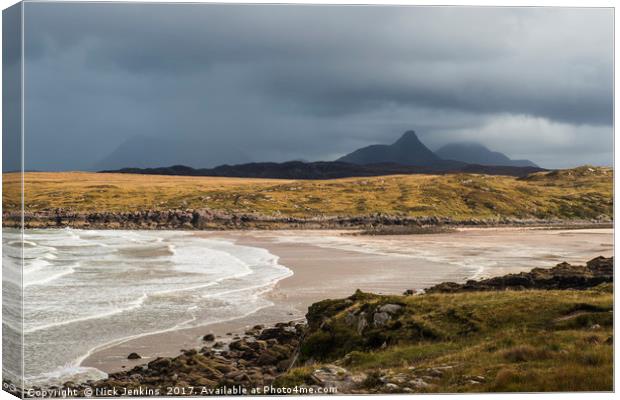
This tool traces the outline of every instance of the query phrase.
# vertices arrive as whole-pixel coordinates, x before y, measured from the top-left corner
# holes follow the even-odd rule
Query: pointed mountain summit
[[[530,160],[513,160],[501,152],[492,151],[485,146],[475,142],[461,142],[459,143],[451,143],[444,146],[437,150],[436,154],[443,159],[448,160],[454,160],[472,164],[483,165],[504,166],[527,167],[539,167]]]
[[[430,166],[438,164],[442,164],[442,160],[423,144],[412,129],[402,135],[397,141],[390,145],[371,145],[357,150],[338,159],[337,161],[363,165],[368,164],[392,163],[397,164],[415,166]]]

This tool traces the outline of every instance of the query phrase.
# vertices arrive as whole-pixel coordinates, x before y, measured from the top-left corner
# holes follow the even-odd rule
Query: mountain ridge
[[[538,167],[538,165],[529,160],[512,159],[500,152],[491,150],[482,144],[475,142],[455,142],[444,145],[434,153],[443,159],[464,162],[469,164],[488,165],[497,165],[523,167]]]
[[[512,160],[500,153],[492,152],[482,145],[475,144],[476,148],[482,149],[488,160],[490,154],[503,163],[497,165],[490,163],[471,163],[453,159],[443,159],[424,145],[413,130],[408,130],[390,145],[376,144],[358,149],[334,161],[320,161],[312,162],[298,161],[276,162],[255,162],[229,165],[224,164],[208,168],[194,168],[190,166],[177,164],[166,167],[146,167],[139,165],[117,169],[106,168],[99,172],[161,175],[204,176],[251,178],[301,179],[329,179],[404,174],[478,173],[492,175],[505,175],[523,177],[532,173],[546,170],[535,165],[506,165],[519,160]]]

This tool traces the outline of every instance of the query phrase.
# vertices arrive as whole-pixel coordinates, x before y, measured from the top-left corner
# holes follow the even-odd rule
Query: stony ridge
[[[581,290],[593,287],[602,283],[613,282],[613,257],[607,258],[601,256],[587,262],[585,266],[576,266],[563,262],[550,269],[542,268],[536,268],[528,272],[513,274],[476,281],[470,280],[463,284],[451,282],[441,283],[426,290],[427,293],[449,293],[475,291],[514,290],[539,289],[552,290],[572,289]]]
[[[383,214],[379,213],[359,216],[329,216],[307,217],[268,216],[255,213],[229,213],[205,209],[170,210],[166,211],[159,210],[127,212],[104,212],[82,213],[59,209],[52,211],[25,212],[23,216],[24,228],[63,228],[106,229],[141,229],[146,230],[169,229],[192,230],[259,229],[371,229],[375,231],[383,227],[465,226],[566,226],[609,225],[612,221],[603,215],[596,219],[524,219],[504,217],[489,219],[475,218],[459,220],[447,217],[412,217]],[[21,227],[22,213],[10,212],[3,212],[3,227]]]
[[[233,337],[216,337],[212,334],[206,334],[203,339],[205,345],[199,349],[181,350],[181,355],[174,357],[160,357],[130,370],[110,374],[106,379],[78,384],[67,381],[62,388],[74,390],[79,396],[83,396],[86,390],[92,390],[96,393],[104,393],[107,389],[114,388],[113,395],[122,396],[147,395],[151,396],[180,395],[216,395],[216,387],[236,392],[222,392],[218,394],[250,394],[244,390],[272,384],[276,378],[290,368],[294,360],[305,330],[305,325],[292,321],[288,323],[279,323],[272,327],[255,326],[244,333]],[[140,358],[139,354],[131,353],[128,358]],[[179,388],[171,392],[169,388]]]

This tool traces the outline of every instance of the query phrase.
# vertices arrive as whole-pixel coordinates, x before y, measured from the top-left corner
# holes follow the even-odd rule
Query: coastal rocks
[[[427,216],[416,217],[378,213],[363,215],[354,215],[291,217],[278,214],[264,215],[257,212],[233,213],[205,208],[190,209],[146,210],[123,212],[113,212],[107,211],[86,213],[73,211],[69,209],[58,208],[23,212],[24,228],[59,228],[64,227],[98,229],[175,229],[179,230],[267,229],[366,229],[366,234],[411,234],[444,232],[459,226],[545,226],[563,225],[582,226],[609,224],[612,220],[610,215],[601,214],[595,218],[578,220],[558,219],[516,218],[504,216],[486,219],[473,218],[465,220],[455,220],[449,217]],[[22,213],[15,211],[3,211],[3,227],[20,227],[22,223]]]
[[[375,327],[382,327],[386,325],[391,318],[403,310],[403,306],[396,304],[385,304],[377,308],[377,312],[375,312],[373,316],[373,323]]]
[[[386,304],[381,306],[377,309],[381,312],[384,312],[391,315],[396,314],[402,310],[404,306],[397,304]]]
[[[365,373],[360,373],[354,374],[343,368],[332,364],[328,364],[314,371],[310,376],[313,381],[318,385],[325,388],[334,388],[341,393],[346,393],[359,386],[364,382],[367,377]]]
[[[268,328],[264,330],[256,337],[260,340],[276,339],[281,342],[286,342],[295,338],[298,334],[295,327],[287,326],[280,326],[282,327]]]
[[[172,363],[171,359],[167,358],[158,358],[153,361],[147,364],[147,369],[160,370],[165,370],[170,367]]]
[[[374,313],[372,312],[369,314],[365,311],[357,310],[347,313],[344,320],[347,325],[355,329],[358,335],[361,335],[366,328],[369,327],[369,319],[372,323],[372,326],[377,327],[384,327],[392,318],[394,316],[401,312],[405,308],[401,305],[395,304],[385,304],[378,307]]]
[[[386,324],[390,319],[390,315],[386,312],[378,312],[373,315],[373,323],[375,327],[381,327],[386,325]]]
[[[134,352],[131,352],[127,357],[127,359],[132,360],[141,359],[142,357],[138,354]]]
[[[529,272],[524,272],[517,274],[512,274],[478,281],[470,280],[464,284],[460,284],[452,282],[442,283],[427,289],[425,293],[447,293],[477,291],[508,290],[541,289],[553,290],[564,289],[572,289],[581,290],[590,288],[600,284],[613,282],[613,258],[597,257],[587,262],[585,266],[576,266],[563,262],[550,269],[535,268]]]
[[[441,365],[437,366],[423,368],[410,366],[406,371],[388,369],[375,371],[369,374],[368,379],[362,384],[365,388],[366,392],[377,393],[410,393],[427,392],[432,391],[438,387],[438,383],[444,376],[450,370],[454,377],[454,372],[455,365]],[[459,376],[458,379],[465,382],[471,381],[471,384],[479,384],[486,381],[484,377],[480,376]]]
[[[361,312],[358,314],[352,313],[348,313],[345,318],[345,323],[355,329],[358,335],[361,335],[364,330],[368,325],[368,321],[367,321],[365,312]]]
[[[365,381],[357,388],[350,391],[352,393],[410,393],[427,392],[437,387],[436,382],[439,378],[425,375],[425,369],[417,370],[414,368],[410,368],[409,371],[402,372],[389,369],[376,370],[369,373]]]
[[[206,342],[211,342],[215,341],[215,335],[211,333],[207,333],[209,334],[204,335],[202,339]]]
[[[462,375],[455,369],[456,365],[441,365],[437,366],[423,368],[409,367],[407,372],[399,372],[391,370],[382,370],[378,372],[378,382],[374,383],[374,392],[401,393],[413,393],[434,391],[445,377],[447,373],[450,373],[449,379],[460,382],[464,385],[480,385],[488,381],[486,378],[480,375]]]
[[[195,349],[182,350],[181,355],[173,358],[159,357],[144,365],[138,366],[130,370],[110,374],[108,378],[89,384],[79,385],[78,389],[83,390],[87,387],[145,388],[160,389],[173,386],[182,387],[196,386],[213,388],[228,385],[237,385],[249,388],[270,385],[279,375],[287,370],[293,362],[305,328],[302,324],[291,322],[264,329],[256,325],[252,335],[246,335],[226,343],[216,341],[211,347],[204,347],[199,351]],[[202,338],[209,342],[215,342],[215,337],[208,333]]]

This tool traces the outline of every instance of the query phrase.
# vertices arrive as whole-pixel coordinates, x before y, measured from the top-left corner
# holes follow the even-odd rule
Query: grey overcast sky
[[[568,167],[582,164],[611,165],[613,161],[613,15],[611,9],[336,6],[25,3],[25,118],[27,169],[62,170],[125,166],[158,166],[176,163],[202,167],[250,161],[331,160],[367,144],[392,142],[404,131],[413,128],[431,149],[453,141],[478,141],[513,158],[527,158],[544,167]]]

